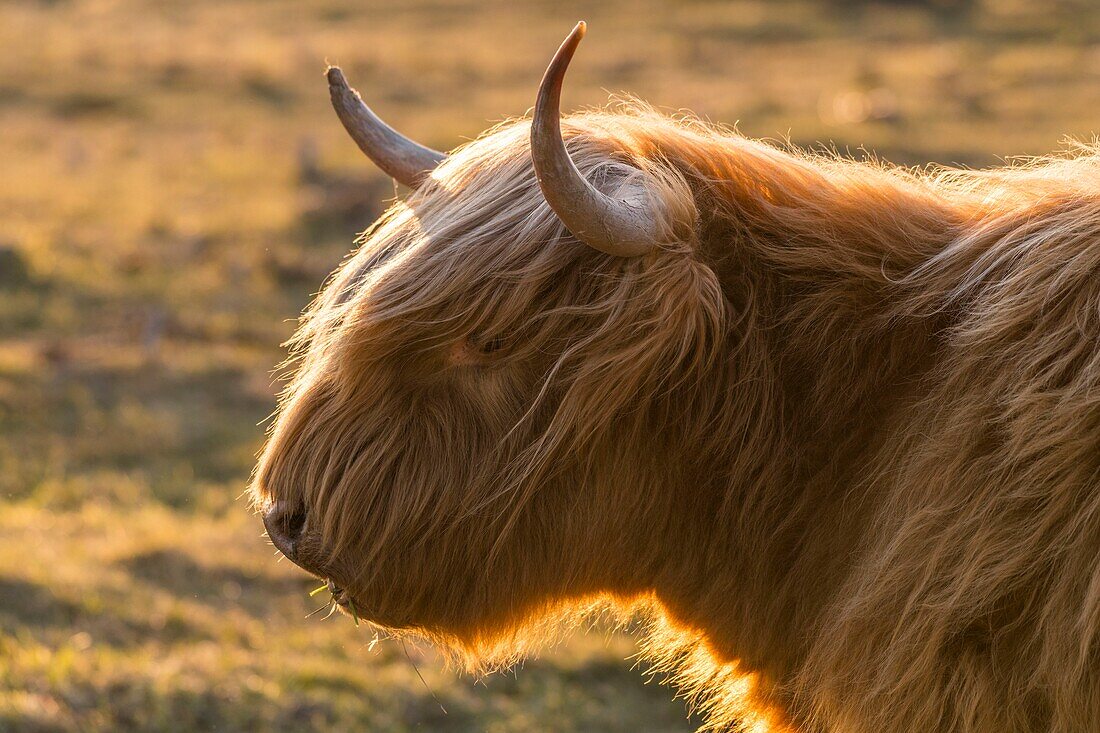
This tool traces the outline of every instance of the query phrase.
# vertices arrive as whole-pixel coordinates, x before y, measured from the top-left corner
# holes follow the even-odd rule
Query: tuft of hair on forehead
[[[669,230],[653,256],[635,259],[615,258],[593,251],[571,236],[545,202],[531,168],[528,120],[505,122],[452,153],[432,174],[431,180],[404,200],[395,203],[359,239],[360,248],[342,265],[306,313],[290,347],[298,358],[313,352],[327,354],[336,346],[385,349],[389,334],[384,328],[365,333],[354,324],[430,321],[439,337],[453,337],[471,326],[499,332],[515,330],[531,319],[547,321],[560,314],[554,307],[576,309],[583,302],[586,311],[612,307],[611,299],[597,307],[584,299],[612,278],[669,289],[684,278],[685,263],[690,270],[695,229]],[[571,155],[582,172],[609,194],[642,178],[656,195],[668,201],[677,221],[695,221],[695,197],[683,174],[660,156],[640,133],[649,114],[656,120],[666,119],[640,108],[621,114],[590,113],[567,119],[564,131]]]

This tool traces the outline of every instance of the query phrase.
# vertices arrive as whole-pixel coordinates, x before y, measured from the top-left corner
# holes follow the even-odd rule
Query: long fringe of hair
[[[562,618],[561,602],[604,590],[594,562],[611,556],[634,596],[657,599],[649,650],[720,728],[788,720],[810,731],[1079,731],[1100,726],[1100,188],[1100,149],[1084,144],[1061,156],[993,170],[908,170],[779,148],[689,119],[673,119],[635,104],[570,116],[564,123],[571,155],[588,178],[610,192],[641,171],[691,230],[671,232],[655,253],[621,260],[594,252],[569,236],[545,203],[530,169],[526,120],[505,123],[452,154],[428,184],[382,216],[307,313],[292,346],[296,371],[257,477],[257,496],[288,492],[321,509],[323,545],[333,558],[352,553],[363,573],[429,542],[453,549],[454,565],[436,559],[408,572],[437,588],[407,602],[431,608],[446,626],[471,557],[549,600],[492,594],[460,601],[485,615],[476,632],[434,635],[469,659],[503,658],[540,640],[538,619]],[[493,344],[491,366],[457,366],[447,356],[456,342]],[[564,507],[554,480],[598,484],[612,475],[612,487]],[[566,512],[573,549],[549,548],[557,536],[540,517]],[[550,578],[533,567],[553,552],[565,552]],[[612,514],[624,529],[619,539],[603,533]],[[380,482],[418,489],[380,490]]]

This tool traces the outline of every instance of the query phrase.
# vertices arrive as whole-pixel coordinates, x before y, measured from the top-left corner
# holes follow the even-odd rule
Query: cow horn
[[[614,256],[633,257],[649,252],[658,241],[663,212],[655,208],[655,201],[643,185],[635,184],[619,198],[613,198],[599,191],[584,178],[571,159],[562,137],[560,121],[560,95],[565,72],[587,28],[583,21],[577,24],[559,48],[543,77],[534,109],[531,131],[532,160],[539,185],[549,205],[573,235],[595,249]]]
[[[443,153],[423,146],[403,136],[380,119],[362,100],[358,92],[349,86],[341,69],[331,65],[326,71],[332,105],[346,130],[362,151],[380,168],[399,183],[414,188],[446,157]]]

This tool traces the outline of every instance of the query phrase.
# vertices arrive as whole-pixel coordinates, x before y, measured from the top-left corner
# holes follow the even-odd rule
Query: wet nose
[[[299,504],[291,504],[277,501],[264,510],[262,518],[268,534],[276,548],[291,561],[295,561],[299,542],[302,536],[307,516],[305,508]]]

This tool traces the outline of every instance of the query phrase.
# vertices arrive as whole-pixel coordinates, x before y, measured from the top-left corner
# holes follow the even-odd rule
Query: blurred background
[[[902,164],[996,165],[1009,156],[1057,151],[1066,135],[1087,139],[1100,129],[1100,4],[1091,0],[738,0],[487,1],[449,0],[3,0],[0,4],[0,686],[0,731],[368,730],[373,731],[688,731],[696,724],[668,687],[644,683],[629,638],[604,632],[576,636],[518,670],[477,680],[448,671],[431,649],[380,641],[345,617],[302,619],[323,602],[307,595],[317,583],[276,558],[242,496],[279,386],[273,372],[301,309],[396,189],[359,154],[332,114],[322,73],[326,60],[341,64],[369,103],[393,125],[424,143],[445,150],[530,107],[547,59],[578,18],[591,23],[564,92],[566,108],[604,104],[610,93],[628,92],[670,111],[685,109],[747,133]]]

